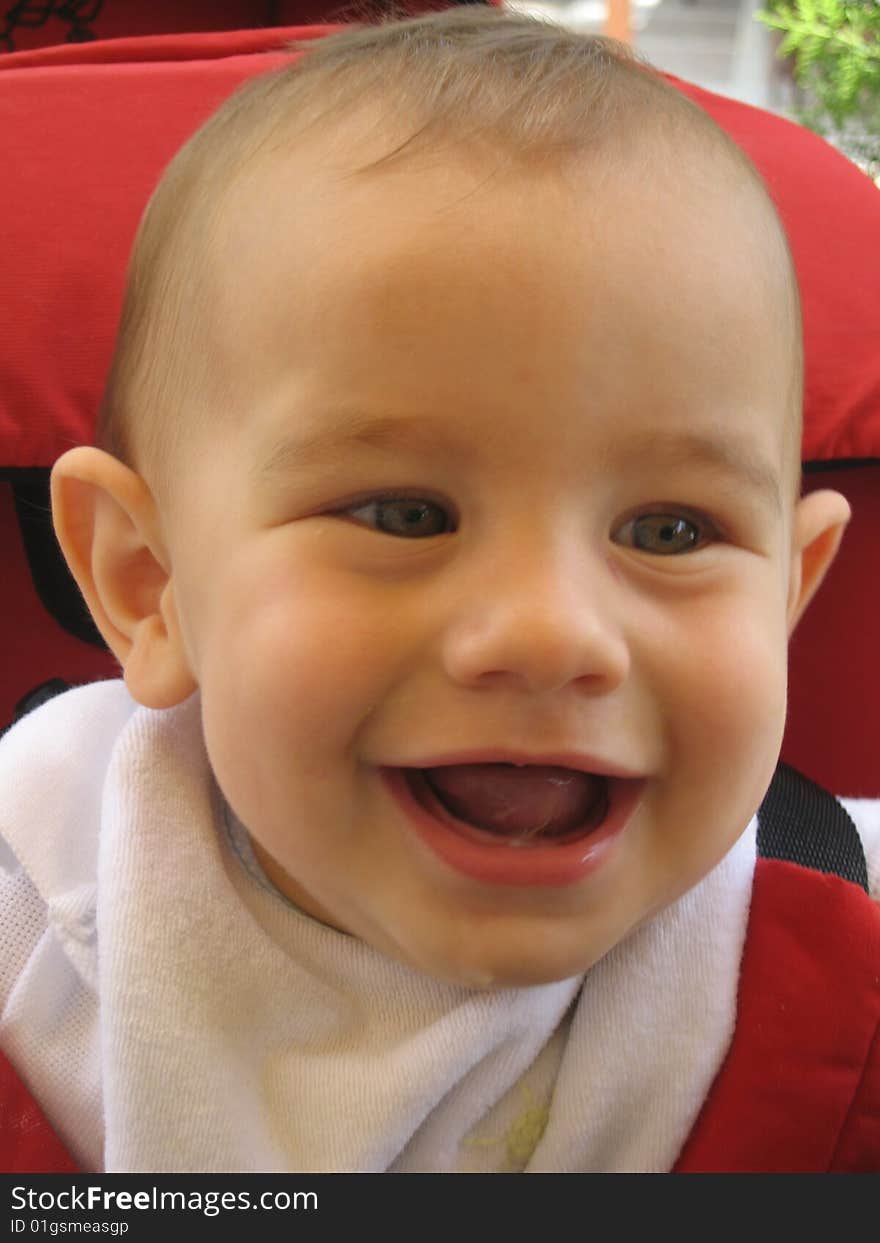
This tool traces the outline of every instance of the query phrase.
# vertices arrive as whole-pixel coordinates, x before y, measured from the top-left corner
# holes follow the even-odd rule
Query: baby
[[[66,452],[51,475],[55,528],[67,562],[125,679],[74,689],[19,722],[0,747],[9,885],[22,928],[9,949],[2,1044],[78,1163],[86,1169],[319,1171],[670,1170],[698,1143],[699,1123],[736,1046],[740,969],[754,936],[757,814],[776,770],[786,715],[786,641],[833,560],[850,512],[837,492],[800,493],[801,338],[798,290],[783,230],[758,174],[707,116],[619,46],[504,13],[456,10],[311,41],[304,58],[239,90],[175,158],[150,204],[136,243],[120,335],[95,446]],[[865,926],[876,939],[876,907],[850,881],[834,880]]]

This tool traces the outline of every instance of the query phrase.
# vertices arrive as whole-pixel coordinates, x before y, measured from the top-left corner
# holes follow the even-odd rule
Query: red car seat
[[[301,26],[323,21],[344,21],[343,11],[352,7],[341,0],[334,6],[331,0],[19,0],[0,9],[0,52],[9,53],[65,43],[80,43],[124,37],[171,33],[185,31],[189,33],[255,29],[268,26]]]
[[[111,38],[0,55],[0,126],[7,174],[0,204],[0,545],[3,591],[0,643],[8,655],[0,668],[0,727],[9,723],[36,689],[56,679],[76,683],[120,674],[91,622],[57,547],[50,522],[48,478],[53,461],[69,446],[90,441],[118,318],[127,256],[142,208],[169,157],[210,112],[247,77],[283,63],[285,42],[294,37],[321,37],[329,27],[313,26]],[[765,177],[788,231],[800,280],[804,311],[806,374],[804,461],[807,487],[834,486],[850,498],[854,516],[837,563],[794,637],[791,652],[790,720],[782,756],[809,776],[841,794],[879,797],[880,663],[877,640],[880,593],[877,552],[880,526],[880,195],[867,177],[819,138],[781,118],[671,78],[672,83],[710,113],[750,155]]]

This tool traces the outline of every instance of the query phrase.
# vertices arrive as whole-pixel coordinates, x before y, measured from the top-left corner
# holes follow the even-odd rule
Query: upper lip
[[[528,752],[504,748],[493,747],[442,753],[421,757],[393,766],[408,769],[427,769],[451,766],[501,763],[522,766],[560,767],[597,775],[625,779],[643,779],[645,774],[612,760],[580,751]]]

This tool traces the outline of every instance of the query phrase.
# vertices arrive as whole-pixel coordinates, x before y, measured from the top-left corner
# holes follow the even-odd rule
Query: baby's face
[[[439,162],[342,182],[324,168],[273,167],[237,192],[222,247],[235,260],[218,296],[218,347],[232,430],[202,444],[167,531],[186,660],[201,690],[206,744],[218,782],[276,885],[307,913],[439,978],[476,986],[532,984],[581,973],[644,919],[689,889],[723,857],[755,812],[773,772],[784,726],[792,499],[784,445],[791,353],[751,194],[730,189],[699,205],[671,185],[592,188],[586,173],[505,175],[479,189],[481,172]],[[507,820],[497,810],[513,806],[549,826]]]

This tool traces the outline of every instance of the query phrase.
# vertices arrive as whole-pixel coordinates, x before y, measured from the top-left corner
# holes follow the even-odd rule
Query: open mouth
[[[584,837],[602,825],[609,808],[608,778],[553,766],[527,767],[497,763],[403,770],[414,799],[429,813],[488,844],[517,848],[535,848],[553,843],[561,845]]]
[[[382,768],[381,776],[416,838],[453,870],[486,885],[568,887],[596,871],[611,855],[642,800],[647,783],[645,778],[609,776],[550,766],[489,763],[471,763],[429,768]]]

